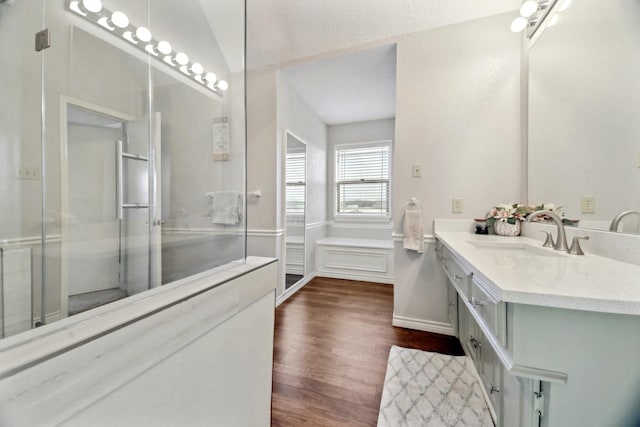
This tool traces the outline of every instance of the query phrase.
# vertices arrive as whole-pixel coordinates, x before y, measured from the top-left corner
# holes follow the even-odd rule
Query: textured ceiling
[[[400,35],[467,21],[518,9],[521,4],[521,0],[247,0],[247,68],[257,68],[315,56],[322,54]]]
[[[422,31],[511,11],[515,12],[520,6],[522,0],[247,0],[247,69],[278,65],[283,67],[285,77],[322,120],[330,125],[395,117],[395,47],[390,46],[358,51],[360,46],[405,34]],[[353,53],[337,56],[335,52],[350,49]]]
[[[391,45],[323,59],[286,68],[281,71],[287,80],[325,123],[329,125],[366,121],[395,117],[395,78],[396,52],[395,45]]]

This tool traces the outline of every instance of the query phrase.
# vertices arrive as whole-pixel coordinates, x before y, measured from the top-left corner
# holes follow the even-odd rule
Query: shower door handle
[[[123,220],[123,194],[124,190],[123,175],[123,140],[117,140],[116,143],[116,215],[118,220]]]

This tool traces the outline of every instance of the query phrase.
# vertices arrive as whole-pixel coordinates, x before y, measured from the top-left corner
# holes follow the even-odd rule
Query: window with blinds
[[[336,191],[336,215],[390,216],[390,182],[389,178],[390,160],[390,143],[378,144],[374,146],[337,146],[335,151]]]
[[[300,153],[287,153],[286,158],[286,215],[303,215],[305,211],[305,152]]]

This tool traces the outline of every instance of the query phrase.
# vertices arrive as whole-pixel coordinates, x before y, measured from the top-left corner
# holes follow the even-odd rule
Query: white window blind
[[[336,148],[335,157],[336,183],[336,215],[365,215],[388,216],[390,209],[390,187],[389,176],[390,148],[389,144],[379,144],[375,146],[363,147]]]
[[[305,206],[305,153],[287,153],[286,158],[286,213],[298,215],[305,213]]]

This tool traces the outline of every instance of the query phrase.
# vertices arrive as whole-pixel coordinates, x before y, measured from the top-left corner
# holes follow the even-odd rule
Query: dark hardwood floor
[[[272,417],[272,426],[376,426],[389,351],[393,345],[462,356],[463,350],[455,337],[392,327],[393,289],[391,285],[323,278],[316,278],[276,309]]]

